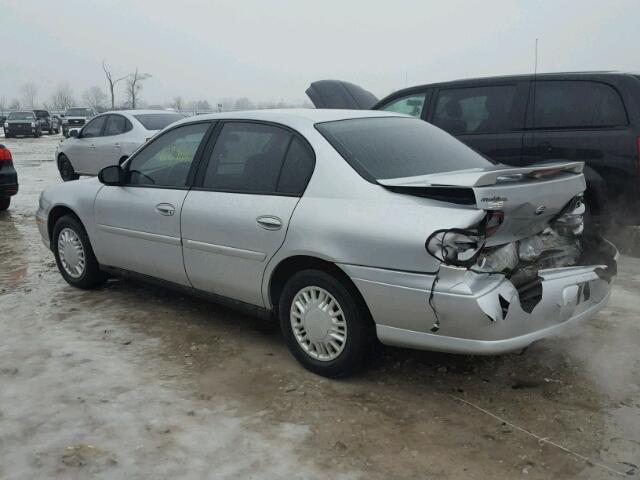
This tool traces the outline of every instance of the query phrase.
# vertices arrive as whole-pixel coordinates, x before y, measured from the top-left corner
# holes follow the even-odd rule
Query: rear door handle
[[[278,230],[282,228],[283,224],[282,220],[278,217],[270,215],[264,215],[257,218],[256,220],[259,226],[267,230]]]
[[[95,150],[96,148],[94,144],[91,144],[90,147],[91,150]]]
[[[174,215],[175,211],[175,207],[172,205],[168,203],[161,203],[155,206],[156,210],[156,211],[162,215],[166,216],[170,216]]]
[[[121,147],[119,143],[115,143],[114,146],[115,149],[120,149]]]

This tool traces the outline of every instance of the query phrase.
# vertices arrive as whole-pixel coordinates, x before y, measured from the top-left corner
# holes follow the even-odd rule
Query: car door
[[[261,284],[266,265],[283,243],[290,218],[312,173],[315,162],[313,151],[300,135],[284,127],[256,122],[227,121],[217,127],[215,144],[208,148],[195,185],[186,198],[182,213],[182,234],[185,269],[194,288],[263,307]]]
[[[96,174],[95,166],[98,158],[96,143],[101,136],[106,119],[106,114],[95,118],[85,125],[80,131],[77,137],[70,139],[67,145],[65,143],[64,153],[70,160],[76,172],[82,174]]]
[[[528,82],[508,82],[499,84],[486,84],[454,86],[443,86],[438,89],[428,115],[427,120],[451,134],[477,151],[498,162],[510,165],[521,165],[526,105],[528,89]]]
[[[211,125],[210,121],[177,126],[157,137],[134,155],[124,165],[125,181],[123,186],[105,186],[98,192],[95,202],[95,219],[97,234],[92,241],[97,258],[101,264],[126,270],[184,285],[189,285],[185,272],[182,255],[180,218],[182,207],[190,185],[191,169],[199,157],[204,138]]]
[[[110,114],[107,119],[103,134],[100,139],[96,139],[96,173],[106,166],[119,164],[121,159],[127,155],[123,153],[123,145],[126,140],[126,133],[132,129],[132,125],[123,115],[115,114]]]

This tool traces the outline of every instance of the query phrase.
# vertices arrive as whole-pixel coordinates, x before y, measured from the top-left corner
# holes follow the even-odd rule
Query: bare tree
[[[7,107],[8,100],[7,100],[6,96],[2,95],[4,96],[0,96],[0,113],[3,114]]]
[[[82,98],[82,102],[98,111],[103,111],[106,107],[108,97],[105,93],[99,86],[93,86],[84,91]]]
[[[234,109],[237,110],[251,110],[255,109],[255,106],[251,100],[245,97],[240,97],[242,98],[238,98],[235,102]]]
[[[112,72],[108,68],[104,60],[103,61],[102,66],[109,85],[109,89],[111,97],[111,109],[115,109],[115,96],[114,89],[116,84],[121,81],[129,77],[129,75],[121,76],[123,77],[114,78]]]
[[[13,98],[9,105],[9,109],[12,110],[19,110],[21,106],[20,102],[17,98]]]
[[[52,106],[55,110],[59,110],[63,111],[72,106],[75,102],[73,95],[72,90],[68,82],[63,82],[57,85],[50,99]]]
[[[200,112],[208,112],[212,111],[211,106],[207,100],[198,100],[193,103],[193,107],[195,111]]]
[[[147,79],[151,77],[151,75],[147,73],[140,73],[136,67],[136,71],[128,76],[127,81],[126,91],[129,108],[136,110],[137,101],[139,92],[142,90],[142,82]]]
[[[37,85],[31,82],[26,82],[28,83],[23,84],[20,90],[22,96],[23,102],[25,108],[31,109],[35,108],[36,99],[36,95],[38,90]]]
[[[180,96],[175,96],[170,106],[175,110],[179,112],[183,110],[184,106],[184,102],[182,97]]]

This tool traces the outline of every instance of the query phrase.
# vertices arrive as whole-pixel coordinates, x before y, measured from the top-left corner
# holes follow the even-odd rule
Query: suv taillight
[[[7,161],[12,161],[12,155],[9,149],[1,145],[0,146],[0,162]]]

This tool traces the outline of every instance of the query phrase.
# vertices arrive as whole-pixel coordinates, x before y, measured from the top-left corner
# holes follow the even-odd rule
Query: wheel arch
[[[51,243],[52,241],[53,231],[56,223],[59,219],[66,215],[71,215],[76,218],[79,223],[84,226],[84,225],[78,214],[72,209],[66,205],[55,205],[49,212],[47,219],[47,228],[48,236]]]
[[[370,319],[372,318],[367,304],[359,290],[355,284],[343,269],[331,261],[308,255],[294,255],[286,258],[280,261],[271,272],[268,284],[268,298],[274,312],[277,312],[278,305],[280,296],[288,279],[296,273],[305,270],[319,270],[333,276],[342,282],[351,291],[366,310]]]

